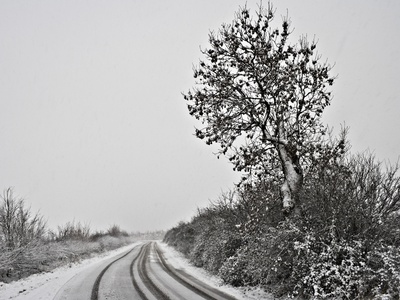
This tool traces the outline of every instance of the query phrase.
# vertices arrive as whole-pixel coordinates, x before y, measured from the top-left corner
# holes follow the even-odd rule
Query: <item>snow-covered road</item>
[[[155,243],[137,242],[137,243],[109,252],[98,257],[85,260],[80,263],[73,264],[56,269],[49,273],[37,274],[9,284],[0,283],[0,299],[30,299],[34,300],[85,299],[211,299],[273,299],[259,290],[245,291],[222,285],[219,279],[210,275],[203,270],[192,266],[181,254],[165,244],[160,242]]]

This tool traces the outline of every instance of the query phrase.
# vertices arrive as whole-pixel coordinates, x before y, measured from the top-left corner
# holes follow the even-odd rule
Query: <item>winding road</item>
[[[125,252],[107,260],[102,264],[93,268],[80,273],[75,276],[64,285],[58,292],[54,300],[68,299],[81,300],[103,300],[107,299],[119,300],[128,299],[159,300],[174,299],[185,300],[210,299],[227,300],[234,300],[235,298],[222,292],[215,288],[209,286],[181,270],[173,267],[164,256],[162,250],[158,247],[157,242],[152,241],[140,244]]]

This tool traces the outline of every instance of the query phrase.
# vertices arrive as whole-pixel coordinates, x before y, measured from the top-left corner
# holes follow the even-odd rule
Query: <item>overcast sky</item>
[[[193,85],[192,66],[201,57],[199,46],[207,47],[208,30],[216,30],[224,22],[231,22],[234,12],[246,1],[216,0],[189,1],[87,0],[34,1],[2,0],[0,7],[0,190],[13,187],[16,195],[24,198],[33,211],[39,210],[52,228],[73,220],[89,223],[93,229],[105,229],[114,223],[129,231],[167,229],[192,216],[198,207],[204,207],[224,190],[230,189],[239,177],[226,160],[218,159],[211,153],[215,150],[193,136],[195,121],[188,114],[181,92],[185,92]],[[399,60],[400,1],[329,1],[275,0],[278,24],[287,8],[294,29],[293,38],[304,34],[319,39],[319,53],[335,66],[333,72],[339,76],[333,90],[334,98],[324,117],[326,123],[337,128],[344,122],[349,126],[353,153],[369,148],[380,159],[396,162],[400,154],[400,107]],[[256,1],[248,1],[248,7],[255,7]]]

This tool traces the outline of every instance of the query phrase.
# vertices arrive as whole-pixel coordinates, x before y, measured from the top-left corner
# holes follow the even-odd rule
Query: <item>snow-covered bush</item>
[[[178,225],[167,232],[164,238],[165,242],[174,247],[183,254],[188,255],[192,249],[194,244],[194,240],[196,235],[195,231],[191,223],[180,222]]]
[[[358,242],[334,241],[327,243],[312,235],[306,235],[304,241],[294,243],[294,250],[297,251],[294,261],[293,274],[292,275],[297,282],[294,288],[293,295],[301,294],[313,298],[319,298],[324,299],[328,298],[339,299],[355,299],[359,296],[364,293],[366,288],[364,280],[364,275],[368,268],[362,243]]]
[[[0,247],[3,247],[11,251],[20,247],[25,247],[33,243],[31,242],[42,239],[46,232],[46,224],[43,219],[43,217],[38,214],[32,214],[31,210],[25,206],[24,200],[14,197],[13,189],[9,188],[4,191],[2,196],[0,196],[1,200],[0,205]]]
[[[397,176],[398,166],[384,168],[372,155],[365,153],[327,162],[316,162],[305,180],[305,186],[302,194],[303,218],[297,225],[302,236],[294,245],[296,254],[293,260],[293,269],[291,277],[295,293],[312,298],[323,299],[327,298],[352,299],[379,298],[382,294],[393,300],[399,297],[399,290],[400,258],[398,248],[400,244],[399,232],[400,228],[400,180]]]
[[[255,240],[249,241],[238,250],[235,255],[228,257],[227,259],[220,269],[219,272],[220,277],[226,282],[234,286],[248,286],[265,285],[269,279],[272,270],[271,265],[271,258],[268,254],[268,243],[265,238],[256,238]]]
[[[219,230],[206,230],[201,234],[196,239],[193,249],[190,253],[189,256],[194,265],[204,268],[216,275],[226,259],[235,253],[241,242],[238,234],[234,231],[222,228]]]
[[[364,299],[369,298],[378,299],[383,295],[388,295],[390,299],[399,299],[400,271],[399,250],[391,246],[380,247],[369,250],[366,241],[352,241],[338,240],[324,241],[317,235],[307,234],[303,241],[295,241],[294,248],[296,254],[293,261],[292,281],[295,283],[292,294],[314,299]]]
[[[395,299],[400,299],[400,251],[399,247],[381,245],[377,247],[367,255],[367,260],[369,268],[368,276],[366,279],[367,283],[372,295]]]
[[[292,274],[292,263],[294,255],[294,244],[299,238],[299,234],[298,229],[287,223],[281,223],[278,229],[267,225],[261,228],[256,234],[247,232],[243,237],[243,241],[242,245],[234,255],[228,258],[220,269],[219,274],[224,281],[235,286],[262,286],[269,291],[274,293],[278,297],[286,294],[292,290],[291,282],[290,278]]]

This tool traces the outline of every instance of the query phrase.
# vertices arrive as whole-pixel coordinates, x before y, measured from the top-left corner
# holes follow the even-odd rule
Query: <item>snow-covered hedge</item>
[[[363,154],[336,161],[320,161],[311,166],[304,180],[304,188],[301,195],[302,213],[299,218],[285,218],[279,207],[279,193],[271,182],[262,182],[252,187],[246,186],[237,190],[235,195],[224,196],[222,201],[218,201],[207,208],[199,211],[198,215],[189,223],[181,223],[166,233],[165,241],[187,255],[193,263],[219,275],[225,282],[237,286],[260,286],[278,296],[289,296],[307,299],[400,299],[400,181],[397,175],[397,167],[384,169],[372,156]]]

